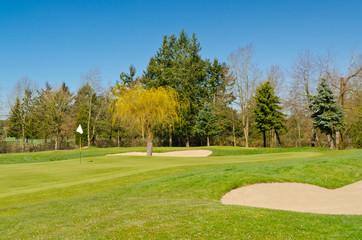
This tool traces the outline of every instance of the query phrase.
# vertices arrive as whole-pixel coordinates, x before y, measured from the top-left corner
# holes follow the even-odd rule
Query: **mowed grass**
[[[104,149],[90,148],[82,151],[83,157],[81,165],[79,161],[79,153],[74,150],[25,154],[10,154],[0,155],[0,194],[0,239],[243,239],[362,239],[362,215],[328,215],[282,211],[238,206],[223,205],[219,202],[222,195],[234,188],[260,182],[301,182],[313,184],[328,188],[337,188],[357,181],[362,180],[362,150],[335,151],[305,148],[293,149],[251,149],[227,147],[210,147],[214,155],[204,158],[105,156],[106,154],[130,151],[145,151],[145,148],[120,148]],[[182,150],[186,148],[155,148],[156,152]]]

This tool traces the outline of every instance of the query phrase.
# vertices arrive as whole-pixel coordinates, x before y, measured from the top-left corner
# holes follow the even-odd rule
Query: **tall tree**
[[[46,87],[40,91],[36,103],[37,106],[36,111],[38,114],[38,119],[42,122],[43,126],[43,134],[47,137],[51,137],[54,141],[54,149],[57,150],[59,149],[59,144],[64,138],[68,138],[74,134],[74,125],[75,125],[73,117],[71,115],[71,108],[73,100],[73,95],[70,93],[69,88],[64,82],[59,88],[53,88],[48,84],[46,84]]]
[[[268,81],[257,88],[256,94],[254,98],[256,105],[254,109],[253,117],[254,117],[256,123],[256,127],[259,131],[263,133],[263,137],[264,147],[266,147],[266,131],[270,130],[274,130],[277,137],[278,145],[281,148],[281,143],[279,135],[279,132],[286,129],[284,125],[285,120],[284,118],[284,114],[280,112],[281,108],[279,105],[280,103],[279,97],[275,95],[274,90],[269,81]]]
[[[292,81],[290,83],[288,87],[290,89],[287,100],[288,111],[290,112],[290,119],[293,119],[296,123],[296,127],[298,130],[298,137],[297,142],[301,144],[301,136],[300,132],[307,131],[310,135],[310,143],[313,148],[316,144],[317,133],[316,129],[312,127],[312,124],[309,117],[311,113],[309,107],[310,103],[310,96],[314,94],[314,90],[315,90],[318,84],[318,74],[316,60],[313,54],[310,50],[304,50],[298,54],[293,63],[289,72]]]
[[[48,110],[48,105],[53,94],[53,91],[51,86],[47,81],[45,84],[45,88],[38,90],[38,95],[35,101],[36,110],[35,115],[39,122],[42,126],[40,133],[41,137],[44,138],[45,143],[47,143],[47,141],[51,136],[49,119],[51,114]]]
[[[317,95],[311,97],[311,102],[310,107],[314,113],[310,116],[313,120],[313,124],[315,128],[326,134],[329,140],[329,145],[331,149],[335,148],[336,142],[335,133],[344,126],[344,122],[342,120],[343,112],[341,106],[336,102],[335,97],[332,91],[328,85],[326,80],[327,79],[323,78],[320,83],[317,90],[318,91]]]
[[[348,99],[355,90],[361,89],[362,85],[362,54],[357,52],[356,50],[353,50],[351,55],[350,60],[348,67],[346,71],[338,71],[338,70],[334,63],[334,58],[332,53],[328,52],[326,56],[322,57],[320,63],[321,67],[322,77],[325,77],[329,81],[338,97],[337,100],[339,105],[344,109],[346,109]],[[336,134],[336,144],[339,149],[343,148],[344,134],[343,128],[339,130]]]
[[[136,69],[133,65],[130,65],[129,68],[129,73],[122,72],[120,75],[120,84],[123,85],[130,86],[134,84],[135,83],[135,79]]]
[[[195,34],[190,37],[182,30],[178,37],[172,33],[170,36],[164,36],[162,44],[155,56],[151,58],[147,68],[143,82],[148,87],[173,87],[176,91],[181,99],[189,108],[182,113],[179,133],[183,133],[186,140],[186,146],[189,146],[189,142],[193,127],[195,123],[197,114],[205,99],[212,99],[218,84],[218,76],[217,72],[220,64],[217,60],[212,63],[207,60],[203,60],[200,55],[201,47]]]
[[[99,94],[101,89],[99,85],[101,78],[100,73],[98,69],[94,69],[89,71],[81,76],[83,81],[83,85],[78,91],[76,98],[75,107],[78,113],[77,124],[81,124],[83,129],[84,129],[86,134],[83,136],[87,138],[87,145],[90,146],[92,139],[93,141],[95,136],[96,130],[97,122],[100,116],[99,108],[100,107],[98,103]]]
[[[21,104],[20,99],[21,98],[17,97],[13,106],[11,107],[10,112],[9,119],[9,123],[8,136],[10,137],[14,137],[17,139],[21,138],[22,134],[22,129],[20,113]]]
[[[167,125],[175,121],[173,120],[178,117],[177,113],[178,113],[177,109],[179,105],[177,94],[172,88],[162,88],[164,87],[146,89],[138,85],[136,85],[130,88],[123,88],[116,93],[117,99],[115,111],[117,112],[115,116],[119,119],[126,119],[132,122],[138,122],[143,126],[147,133],[147,156],[152,156],[153,138],[152,129],[159,124],[165,124]]]
[[[16,94],[16,100],[12,108],[12,114],[10,117],[13,128],[15,131],[13,123],[19,124],[21,129],[22,145],[22,151],[25,152],[25,139],[28,139],[28,137],[34,135],[31,131],[32,127],[31,122],[31,118],[33,113],[34,93],[34,89],[33,82],[29,78],[25,77],[18,81],[15,88]]]
[[[207,146],[210,146],[210,137],[217,134],[217,126],[216,117],[213,111],[212,105],[205,101],[203,106],[200,110],[196,118],[195,131],[198,135],[205,137],[206,137],[207,141]]]
[[[236,52],[231,53],[228,59],[230,65],[230,69],[235,77],[235,87],[237,99],[241,111],[242,125],[244,132],[245,142],[245,146],[248,147],[249,145],[249,139],[251,107],[251,102],[252,98],[255,88],[260,76],[260,73],[255,64],[253,64],[252,59],[254,51],[254,44],[250,44],[243,48],[239,48]]]

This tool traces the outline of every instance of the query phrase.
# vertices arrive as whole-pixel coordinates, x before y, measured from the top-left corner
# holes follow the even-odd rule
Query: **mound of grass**
[[[234,188],[260,182],[303,182],[330,188],[335,188],[362,180],[362,151],[312,151],[304,148],[299,152],[295,149],[277,153],[263,153],[264,149],[248,154],[237,154],[233,151],[248,150],[211,147],[213,151],[225,156],[213,156],[205,158],[141,157],[122,156],[106,157],[101,156],[85,157],[80,165],[78,158],[61,161],[14,164],[3,164],[0,170],[0,229],[3,239],[194,239],[360,239],[362,235],[361,223],[362,216],[309,214],[238,206],[222,205],[220,199],[222,195]],[[88,149],[100,153],[114,150]],[[130,149],[116,149],[117,152]],[[158,149],[167,151],[176,149]]]
[[[273,153],[294,152],[321,151],[328,151],[329,149],[319,147],[317,148],[308,147],[284,148],[255,148],[233,147],[228,147],[224,146],[226,147],[209,147],[208,149],[212,150],[213,152],[212,156],[241,155],[251,155],[258,154]]]

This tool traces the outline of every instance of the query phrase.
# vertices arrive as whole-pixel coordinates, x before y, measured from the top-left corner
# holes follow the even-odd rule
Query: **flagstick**
[[[80,165],[81,163],[81,147],[82,135],[83,131],[81,126],[80,123],[76,131],[77,132],[80,134]]]
[[[80,165],[81,163],[81,140],[82,140],[80,136]]]

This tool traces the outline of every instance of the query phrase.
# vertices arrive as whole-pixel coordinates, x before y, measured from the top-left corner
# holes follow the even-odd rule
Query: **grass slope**
[[[4,154],[0,158],[3,162],[0,168],[0,230],[2,239],[194,239],[362,239],[361,216],[309,214],[238,206],[222,205],[219,200],[223,194],[237,187],[259,182],[305,182],[329,188],[336,188],[358,181],[362,179],[362,150],[338,151],[329,151],[309,149],[249,149],[225,147],[210,147],[214,154],[206,158],[143,157],[120,156],[104,157],[108,153],[131,151],[143,151],[146,149],[103,149],[89,148],[86,152],[81,165],[75,151],[65,151],[28,154]],[[178,150],[175,148],[160,148],[155,151]]]

